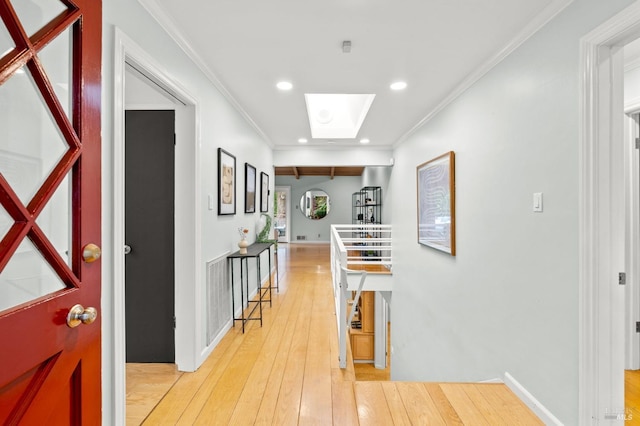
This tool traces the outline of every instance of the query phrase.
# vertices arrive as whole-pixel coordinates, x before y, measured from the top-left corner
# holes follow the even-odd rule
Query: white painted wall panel
[[[624,94],[625,100],[625,104],[636,104],[640,103],[640,58],[635,63],[634,67],[626,71],[625,71]]]
[[[392,196],[389,192],[389,183],[393,167],[391,166],[371,166],[364,169],[362,176],[362,187],[369,186],[380,186],[382,193],[382,205],[381,209],[382,213],[383,224],[388,224],[392,223],[392,217],[391,217],[393,210],[391,207]]]
[[[394,280],[392,336],[392,380],[479,381],[503,376],[506,370],[566,425],[578,423],[578,207],[579,82],[578,61],[580,37],[632,1],[578,0],[395,150],[390,189],[393,198],[394,254]],[[452,150],[456,152],[456,193],[457,257],[453,257],[416,243],[416,165]],[[532,193],[544,193],[544,213],[532,212]]]

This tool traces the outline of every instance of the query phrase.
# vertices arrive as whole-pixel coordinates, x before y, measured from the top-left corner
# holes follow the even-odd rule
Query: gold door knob
[[[83,249],[83,258],[86,263],[91,263],[95,261],[100,258],[101,254],[101,250],[100,247],[95,244],[91,243],[88,243]]]
[[[94,322],[97,317],[97,310],[92,307],[88,307],[85,309],[81,304],[75,304],[70,310],[67,316],[67,324],[70,328],[74,328],[81,324],[90,324]]]

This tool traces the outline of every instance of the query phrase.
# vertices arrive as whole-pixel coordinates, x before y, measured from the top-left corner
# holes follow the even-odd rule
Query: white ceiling
[[[370,149],[388,147],[398,143],[449,97],[460,91],[572,0],[303,0],[139,0],[178,41],[275,149],[299,147],[298,138],[309,138],[308,147],[329,145],[329,141],[312,139],[305,107],[304,93],[372,93],[377,95],[356,139],[334,140],[330,148],[358,146],[360,138],[370,138]],[[409,85],[403,92],[392,92],[388,86],[396,80],[405,80]],[[279,80],[289,80],[294,86],[290,92],[280,92],[275,86]],[[351,53],[342,53],[343,40],[351,40]]]

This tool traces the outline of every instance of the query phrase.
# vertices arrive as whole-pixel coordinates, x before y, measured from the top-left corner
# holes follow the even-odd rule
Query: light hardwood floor
[[[273,307],[264,309],[264,324],[250,322],[244,335],[238,326],[229,331],[210,356],[196,372],[182,374],[144,420],[144,425],[190,425],[194,424],[281,425],[309,424],[322,425],[460,424],[477,425],[530,425],[542,423],[505,385],[496,384],[418,383],[381,381],[357,381],[352,363],[347,369],[339,369],[337,335],[331,281],[328,245],[296,244],[289,245],[281,244],[277,254],[280,265],[280,292],[273,296]],[[131,412],[138,403],[133,392],[128,398],[127,411]]]
[[[162,398],[166,395],[169,390],[182,375],[183,373],[179,372],[174,364],[132,363],[126,365],[126,385],[127,400],[126,404],[127,414],[127,425],[140,425]]]
[[[628,418],[624,425],[640,425],[640,370],[627,370],[625,373],[625,416]]]

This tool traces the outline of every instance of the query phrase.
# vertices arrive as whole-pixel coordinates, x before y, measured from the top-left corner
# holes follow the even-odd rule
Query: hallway
[[[277,254],[280,265],[280,294],[274,294],[273,307],[264,309],[264,324],[261,328],[258,322],[250,322],[244,335],[237,326],[228,333],[204,364],[195,373],[183,373],[146,419],[144,425],[168,424],[236,424],[240,425],[263,424],[285,425],[306,424],[328,425],[389,424],[542,424],[503,384],[432,384],[389,382],[356,382],[352,363],[342,371],[338,366],[338,350],[329,261],[329,246],[321,244],[281,244]]]

